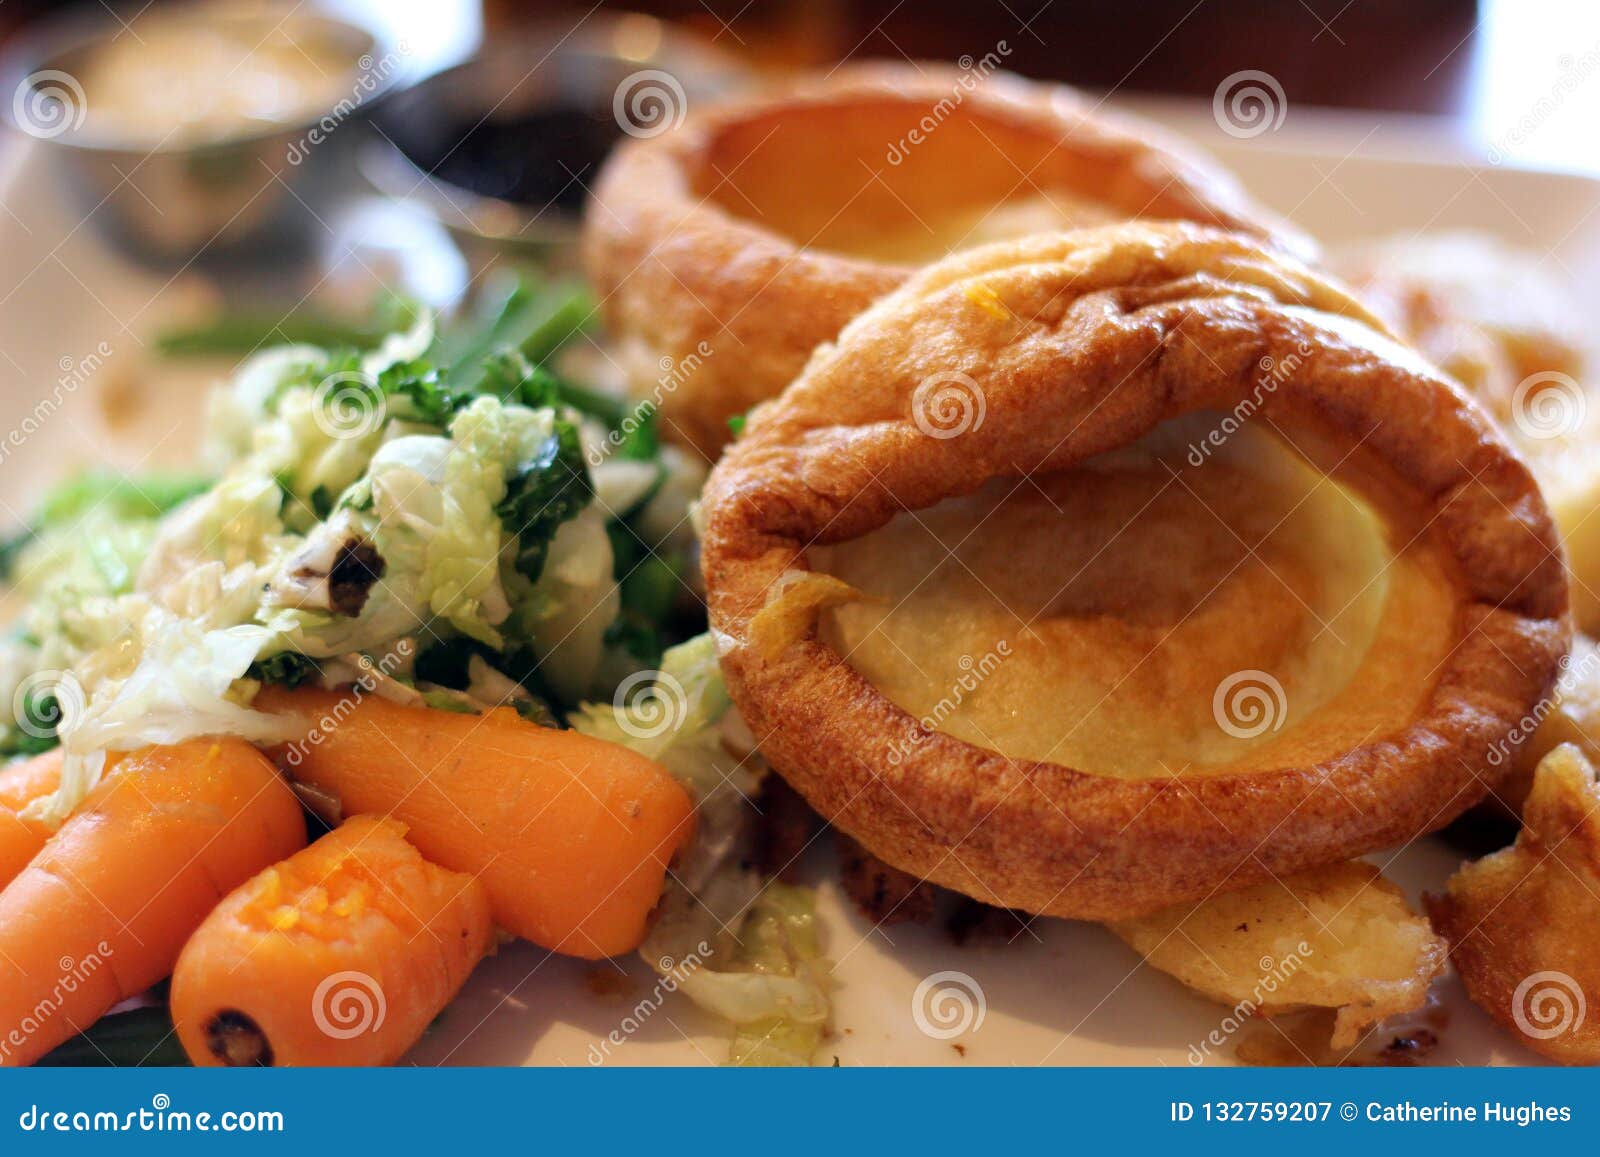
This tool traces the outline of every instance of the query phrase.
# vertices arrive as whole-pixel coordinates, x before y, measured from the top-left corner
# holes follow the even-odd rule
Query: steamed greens
[[[99,779],[107,753],[217,733],[271,743],[283,724],[250,706],[259,683],[347,682],[363,671],[382,671],[381,694],[447,699],[473,709],[515,699],[529,717],[547,719],[639,666],[616,630],[627,572],[618,572],[613,536],[656,549],[642,526],[644,499],[657,493],[694,494],[700,472],[680,455],[658,452],[645,461],[619,455],[612,429],[566,396],[589,397],[546,364],[589,311],[581,295],[517,281],[465,324],[441,328],[425,313],[364,352],[290,344],[254,353],[209,401],[204,452],[208,481],[88,475],[52,494],[6,554],[24,610],[0,651],[0,690],[26,709],[0,739],[5,751],[24,754],[60,741],[66,754],[62,788],[42,813],[52,823],[63,819]],[[450,687],[418,681],[414,669],[430,650],[476,646],[475,668]],[[687,489],[662,485],[673,474],[692,479]]]
[[[631,406],[614,391],[576,381],[561,348],[590,311],[583,295],[521,279],[492,287],[473,317],[446,326],[411,310],[400,327],[340,349],[301,342],[254,351],[208,400],[203,473],[191,476],[84,474],[45,496],[28,526],[0,545],[0,566],[22,608],[0,647],[0,692],[14,703],[13,724],[0,731],[0,758],[64,747],[62,788],[34,811],[53,824],[66,818],[100,779],[109,753],[208,735],[232,735],[265,745],[286,738],[282,721],[252,706],[261,685],[361,686],[362,692],[457,713],[507,705],[538,726],[568,725],[659,761],[696,799],[697,838],[673,873],[642,955],[699,1006],[731,1023],[732,1064],[810,1064],[830,1016],[829,982],[808,890],[769,883],[745,866],[754,812],[748,800],[766,770],[729,699],[698,601],[691,510],[705,470],[657,436],[652,408]],[[179,345],[212,349],[256,334],[260,327],[227,326]],[[297,335],[336,334],[326,326],[301,325]]]

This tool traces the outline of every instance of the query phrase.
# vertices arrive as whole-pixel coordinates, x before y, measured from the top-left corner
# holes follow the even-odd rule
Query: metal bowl
[[[349,22],[302,11],[294,19],[335,46],[350,61],[350,95],[300,122],[192,142],[150,145],[95,132],[93,122],[85,123],[88,99],[79,81],[87,56],[122,31],[122,24],[95,16],[65,19],[21,40],[0,63],[0,110],[14,129],[35,138],[51,153],[73,203],[102,233],[138,257],[160,263],[187,262],[202,256],[238,256],[252,252],[285,255],[296,252],[332,183],[328,180],[343,134],[334,131],[346,122],[364,116],[395,80],[391,57],[374,34]],[[281,20],[283,12],[241,10],[212,13],[196,10],[182,17],[245,26],[244,34],[263,40]]]
[[[669,127],[648,118],[680,119],[689,105],[720,98],[751,83],[749,70],[702,39],[642,14],[593,15],[574,29],[571,24],[535,26],[518,35],[486,45],[466,61],[391,96],[372,121],[382,139],[363,145],[356,163],[378,192],[422,209],[449,230],[475,268],[504,255],[530,258],[556,270],[570,267],[583,204],[600,159],[625,132],[645,133]],[[551,166],[549,187],[529,198],[499,195],[465,183],[459,170],[470,149],[467,135],[511,123],[507,141],[525,140],[529,153],[542,148]],[[542,115],[561,111],[572,120],[536,128]]]

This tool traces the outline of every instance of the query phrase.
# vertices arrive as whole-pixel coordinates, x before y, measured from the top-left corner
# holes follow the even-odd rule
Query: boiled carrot
[[[429,864],[405,838],[405,825],[387,818],[356,817],[281,863],[265,870],[231,893],[207,918],[183,950],[172,978],[171,1011],[179,1038],[195,1065],[384,1065],[396,1063],[450,1001],[491,944],[492,930],[488,897],[478,879]]]
[[[479,716],[399,705],[381,698],[319,690],[269,688],[256,698],[258,708],[304,715],[306,735],[271,752],[290,777],[339,798],[345,814],[391,815],[407,824],[409,838],[429,861],[482,879],[498,926],[561,953],[596,959],[637,948],[661,893],[668,864],[693,832],[693,807],[685,790],[660,765],[623,747],[571,731],[538,727],[504,708]]]
[[[50,834],[49,827],[41,821],[24,817],[22,813],[34,801],[53,794],[59,788],[62,763],[62,750],[59,747],[0,769],[0,889],[16,877],[43,847]]]
[[[227,892],[257,872],[305,846],[304,820],[294,793],[259,751],[239,740],[196,740],[173,746],[144,749],[123,759],[0,894],[0,1064],[28,1064],[90,1025],[119,1001],[140,993],[170,973],[186,940]]]

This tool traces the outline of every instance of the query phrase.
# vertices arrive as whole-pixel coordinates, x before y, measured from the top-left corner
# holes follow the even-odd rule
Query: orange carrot
[[[403,706],[371,696],[361,699],[331,691],[267,689],[255,701],[264,710],[307,713],[307,736],[272,753],[291,777],[338,797],[346,814],[390,814],[406,823],[410,840],[432,862],[480,877],[488,891],[496,923],[513,933],[559,952],[595,959],[630,951],[642,940],[669,862],[693,831],[690,797],[665,769],[631,750],[574,732],[537,727],[504,708],[479,716]]]
[[[304,822],[293,792],[259,752],[239,740],[198,740],[170,747],[150,748],[123,759],[0,895],[0,1064],[28,1064],[90,1025],[118,1001],[139,993],[169,974],[186,940],[228,890],[305,845]]]
[[[406,826],[392,819],[357,817],[280,864],[270,867],[230,894],[205,921],[183,950],[173,976],[170,1005],[180,1041],[195,1065],[383,1065],[396,1063],[452,998],[491,945],[489,898],[477,879],[429,864],[405,838]]]
[[[16,877],[44,846],[50,833],[48,827],[40,821],[22,818],[21,812],[34,801],[54,793],[59,787],[62,763],[62,750],[58,747],[0,770],[0,889]]]

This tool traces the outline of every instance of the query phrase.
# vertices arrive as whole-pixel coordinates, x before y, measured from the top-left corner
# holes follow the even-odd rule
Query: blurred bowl
[[[348,62],[335,99],[275,121],[241,119],[232,131],[209,127],[198,133],[179,127],[162,132],[159,123],[144,132],[127,132],[127,110],[119,104],[110,118],[94,116],[95,91],[79,78],[95,75],[95,54],[109,51],[118,36],[135,35],[114,21],[96,15],[50,22],[43,31],[23,37],[0,63],[0,95],[11,94],[2,111],[12,128],[37,139],[52,155],[72,199],[101,232],[138,257],[164,264],[260,251],[280,256],[295,252],[327,195],[337,128],[366,114],[391,85],[398,67],[373,33],[346,21],[307,11],[294,12],[289,26],[283,8],[242,6],[232,9],[177,8],[152,14],[163,21],[200,21],[204,34],[238,38],[259,48],[275,35],[288,35]]]
[[[717,99],[752,83],[748,69],[701,38],[642,14],[594,15],[574,29],[570,24],[534,26],[514,37],[485,45],[474,57],[390,97],[372,119],[383,140],[367,144],[357,157],[361,172],[380,193],[423,209],[450,231],[476,269],[503,255],[529,258],[558,269],[570,267],[582,210],[596,168],[623,134],[648,135],[674,127],[692,104]]]

